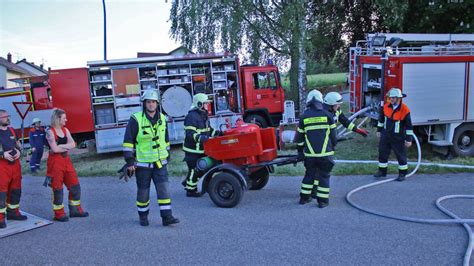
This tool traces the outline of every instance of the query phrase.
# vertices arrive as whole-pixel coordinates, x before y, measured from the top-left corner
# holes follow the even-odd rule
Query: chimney
[[[12,56],[10,52],[9,54],[8,52],[7,57],[8,62],[12,62]]]
[[[51,72],[51,67],[48,67],[48,72]]]
[[[44,64],[40,64],[40,68],[43,69],[44,69]]]

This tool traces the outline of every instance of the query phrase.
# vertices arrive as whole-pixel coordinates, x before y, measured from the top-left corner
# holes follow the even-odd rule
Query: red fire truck
[[[392,34],[368,34],[366,40],[358,41],[355,47],[350,47],[349,60],[349,69],[350,107],[352,112],[356,112],[366,107],[373,106],[365,115],[377,120],[378,111],[384,100],[386,92],[393,87],[399,87],[407,97],[403,101],[410,107],[413,122],[417,136],[421,136],[437,150],[445,152],[451,150],[457,155],[474,157],[474,34]]]
[[[184,139],[184,118],[191,106],[193,94],[204,93],[208,95],[211,101],[206,107],[210,117],[211,126],[218,128],[227,123],[234,124],[240,117],[249,122],[253,122],[263,127],[278,125],[282,117],[284,100],[284,95],[277,67],[273,65],[259,66],[240,66],[238,58],[231,53],[220,53],[216,54],[195,54],[180,56],[170,56],[148,57],[88,62],[88,68],[50,70],[49,76],[49,88],[47,100],[51,100],[52,106],[64,109],[68,115],[68,127],[73,134],[94,132],[97,151],[101,153],[121,150],[124,131],[131,114],[142,110],[140,98],[144,90],[153,89],[159,93],[161,100],[160,108],[163,113],[167,115],[170,140],[172,144],[181,143]],[[24,93],[31,94],[29,100],[39,98],[33,88]]]

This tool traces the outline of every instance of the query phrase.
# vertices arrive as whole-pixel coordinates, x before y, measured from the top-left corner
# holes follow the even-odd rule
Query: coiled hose
[[[438,198],[435,203],[438,209],[453,219],[425,219],[406,216],[389,214],[367,208],[355,203],[351,198],[355,193],[371,187],[380,185],[394,181],[397,178],[391,178],[384,180],[375,182],[355,188],[346,194],[346,200],[351,206],[367,213],[387,218],[404,221],[429,224],[459,224],[464,227],[468,234],[469,240],[463,260],[463,265],[468,266],[470,261],[474,246],[474,238],[472,230],[470,226],[474,224],[474,219],[462,219],[441,205],[441,202],[448,199],[474,199],[474,195],[449,195]],[[421,164],[421,147],[418,138],[413,134],[414,139],[418,150],[418,156],[416,166],[406,177],[409,177],[415,174]],[[474,166],[452,165],[431,163],[426,165],[431,165],[452,168],[463,168],[474,169]],[[363,161],[357,160],[353,161],[349,160],[340,160],[335,162],[350,163],[374,163],[377,161]],[[370,106],[352,115],[348,120],[353,120],[360,114],[370,109]]]

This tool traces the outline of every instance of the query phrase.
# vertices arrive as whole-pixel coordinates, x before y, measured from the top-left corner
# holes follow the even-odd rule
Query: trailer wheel
[[[474,156],[474,124],[464,124],[456,128],[453,140],[453,145],[452,149],[455,155],[464,157],[473,156]]]
[[[249,190],[259,190],[263,188],[268,183],[270,174],[267,168],[268,167],[262,167],[262,168],[254,172],[249,175],[250,182],[249,186]]]
[[[242,185],[237,177],[232,174],[224,172],[221,172],[212,178],[209,184],[208,192],[210,196],[212,201],[219,207],[227,208],[231,208],[237,205],[241,200],[243,196],[243,189]]]
[[[265,128],[268,127],[268,123],[267,122],[262,116],[255,114],[250,114],[252,115],[248,115],[245,119],[245,122],[248,123],[253,123],[257,125],[261,128]]]

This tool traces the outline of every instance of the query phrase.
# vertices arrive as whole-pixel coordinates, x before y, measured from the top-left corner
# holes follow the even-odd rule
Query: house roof
[[[26,61],[26,59],[23,59],[15,63],[17,64],[21,63],[25,63],[39,71],[45,74],[48,74],[47,70],[44,70],[46,69],[40,67],[40,66],[35,65],[34,63],[29,63],[31,62]]]
[[[31,73],[22,67],[10,62],[6,59],[2,57],[0,57],[0,65],[1,65],[8,69],[7,70],[15,72],[22,74],[28,75],[32,75],[34,73]]]

